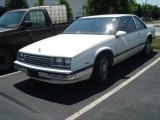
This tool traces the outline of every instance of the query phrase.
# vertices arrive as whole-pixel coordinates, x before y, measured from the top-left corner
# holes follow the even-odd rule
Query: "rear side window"
[[[129,16],[125,17],[123,17],[117,18],[117,31],[124,31],[128,33],[135,32],[136,30],[136,26],[135,26],[133,18]]]
[[[45,16],[43,12],[44,11],[32,11],[26,16],[25,21],[31,21],[32,23],[32,28],[37,28],[46,27],[47,26]]]
[[[147,28],[146,27],[144,23],[137,17],[134,16],[134,19],[138,30],[142,30]]]

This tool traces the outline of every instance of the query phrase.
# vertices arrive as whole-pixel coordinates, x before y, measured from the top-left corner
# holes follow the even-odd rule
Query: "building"
[[[79,17],[83,15],[83,11],[82,8],[86,0],[67,0],[70,5],[72,9],[73,14],[73,18],[76,19],[76,17]],[[60,0],[44,0],[44,5],[57,5],[60,3],[58,1]],[[36,3],[37,0],[26,0],[28,1],[28,5],[31,7],[33,7]],[[5,6],[5,0],[0,0],[0,6]]]

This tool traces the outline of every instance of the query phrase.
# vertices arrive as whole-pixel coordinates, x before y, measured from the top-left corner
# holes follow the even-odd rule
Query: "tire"
[[[147,56],[148,55],[150,55],[152,51],[151,46],[151,39],[149,38],[147,38],[143,51],[143,54]]]
[[[103,53],[99,55],[96,60],[94,66],[93,71],[91,77],[91,79],[90,80],[95,83],[102,83],[106,82],[108,77],[109,63],[108,59],[106,54]]]
[[[4,71],[9,69],[10,68],[11,68],[13,61],[13,56],[10,51],[4,49],[0,49],[0,71]]]

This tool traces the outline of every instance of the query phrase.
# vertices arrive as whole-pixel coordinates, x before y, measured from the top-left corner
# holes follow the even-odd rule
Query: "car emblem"
[[[41,50],[39,47],[39,52],[40,54]]]

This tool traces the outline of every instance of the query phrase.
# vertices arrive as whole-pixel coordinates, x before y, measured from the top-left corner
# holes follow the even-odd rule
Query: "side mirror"
[[[32,27],[32,23],[33,25],[32,21],[24,21],[23,26],[23,28],[27,28]]]
[[[117,37],[122,36],[127,34],[127,32],[123,31],[118,31],[116,34]]]

